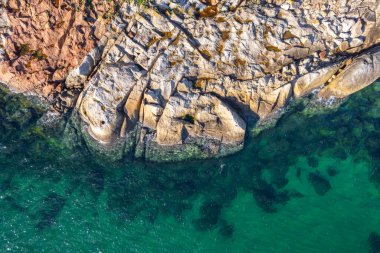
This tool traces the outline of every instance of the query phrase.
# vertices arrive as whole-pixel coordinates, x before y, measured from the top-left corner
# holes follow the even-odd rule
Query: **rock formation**
[[[54,110],[62,112],[74,107],[72,124],[81,134],[91,149],[111,153],[119,159],[127,153],[153,161],[163,161],[213,157],[232,153],[242,148],[247,124],[273,116],[292,99],[315,93],[320,99],[343,98],[370,84],[380,76],[380,47],[376,46],[380,39],[380,1],[368,0],[302,1],[280,0],[255,1],[229,0],[201,2],[197,0],[184,1],[157,0],[149,1],[145,7],[125,3],[97,45],[84,59],[82,63],[67,75],[64,89],[55,101]]]
[[[111,21],[113,12],[114,2],[94,0],[90,1],[34,0],[0,0],[0,71],[1,81],[5,83],[14,91],[19,92],[40,93],[47,97],[52,91],[60,92],[69,69],[77,66],[95,45],[99,38],[103,36],[106,30],[105,26]]]

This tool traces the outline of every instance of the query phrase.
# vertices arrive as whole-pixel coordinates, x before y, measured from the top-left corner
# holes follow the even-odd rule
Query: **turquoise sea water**
[[[43,112],[20,96],[9,95],[0,90],[0,252],[222,252],[295,253],[299,252],[342,253],[380,252],[380,82],[352,96],[338,108],[314,115],[308,110],[307,102],[300,102],[284,115],[274,127],[264,131],[256,137],[248,137],[246,148],[240,153],[221,159],[194,161],[172,164],[151,164],[140,161],[127,160],[119,164],[99,164],[83,147],[73,150],[64,148],[59,134],[53,134],[35,123]]]

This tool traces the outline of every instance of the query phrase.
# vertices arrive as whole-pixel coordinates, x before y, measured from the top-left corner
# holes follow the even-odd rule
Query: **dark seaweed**
[[[39,229],[44,229],[51,226],[55,223],[58,216],[65,204],[65,199],[61,196],[56,193],[53,192],[43,199],[42,204],[43,202],[43,207],[44,208],[39,211],[38,215],[40,218],[40,220],[36,226]]]
[[[221,213],[222,206],[218,203],[214,201],[207,201],[201,206],[200,210],[200,213],[201,217],[193,222],[193,223],[197,230],[204,231],[213,229],[218,223]]]
[[[377,233],[373,232],[371,233],[370,234],[368,240],[370,247],[369,253],[380,253],[380,237]]]
[[[218,231],[220,235],[224,237],[225,238],[232,238],[233,236],[234,230],[234,226],[231,224],[226,223],[226,221],[223,221],[221,225],[221,226]]]
[[[331,167],[330,166],[327,170],[328,175],[332,177],[337,175],[338,173],[338,172],[335,168]]]
[[[331,188],[329,181],[317,173],[310,173],[308,177],[309,182],[311,183],[316,193],[321,196],[325,195]]]
[[[95,196],[98,196],[104,189],[104,173],[102,170],[98,169],[92,169],[94,170],[90,170],[87,175],[87,179],[90,184],[90,187]]]
[[[272,213],[277,211],[277,205],[282,204],[286,204],[286,202],[290,200],[290,196],[288,191],[286,191],[278,192],[274,187],[267,183],[262,181],[261,181],[256,184],[256,185],[253,190],[253,195],[257,205],[261,208],[266,212],[268,213]]]
[[[319,163],[317,158],[313,157],[308,157],[307,160],[309,166],[314,168],[318,167],[318,165]]]

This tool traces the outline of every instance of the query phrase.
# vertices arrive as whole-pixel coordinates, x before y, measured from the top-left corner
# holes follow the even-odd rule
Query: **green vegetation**
[[[215,20],[218,24],[219,23],[226,22],[226,19],[223,17],[216,17]]]
[[[168,31],[170,32],[162,32],[161,35],[162,36],[161,40],[171,39],[173,35],[172,32]]]
[[[134,0],[135,4],[139,5],[140,6],[145,6],[146,5],[148,1],[146,0]]]
[[[171,44],[175,46],[178,45],[179,41],[180,41],[181,35],[179,34],[172,42]]]
[[[16,47],[16,55],[20,57],[28,54],[29,52],[30,54],[30,45],[28,44],[20,44],[20,45]]]
[[[224,44],[221,42],[219,42],[216,48],[216,51],[220,54],[223,52],[224,48]]]
[[[23,133],[22,137],[25,138],[29,138],[33,136],[36,137],[40,137],[38,138],[44,139],[45,137],[44,131],[43,131],[42,127],[38,125],[33,125],[35,126],[31,126],[28,130]]]
[[[0,86],[0,130],[3,134],[0,138],[1,142],[2,138],[7,138],[7,135],[12,135],[13,131],[14,132],[20,131],[17,137],[14,136],[14,139],[28,139],[29,136],[36,136],[42,138],[43,135],[41,127],[37,127],[34,123],[41,117],[45,110],[42,105],[35,100],[31,98],[26,97],[21,94],[13,94],[9,92],[6,88]]]
[[[5,96],[3,95],[9,94],[9,90],[5,88],[1,85],[0,86],[0,95]]]
[[[296,36],[289,31],[287,31],[283,34],[283,38],[284,40],[288,39],[297,38]]]
[[[48,58],[47,55],[42,52],[42,49],[40,49],[33,51],[32,56],[32,57],[38,60],[43,60]]]

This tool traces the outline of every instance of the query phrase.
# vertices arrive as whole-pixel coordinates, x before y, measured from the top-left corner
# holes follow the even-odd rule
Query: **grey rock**
[[[336,78],[319,92],[318,96],[319,96],[325,99],[328,99],[332,97],[337,98],[343,98],[350,95],[355,92],[362,89],[377,80],[380,76],[380,48],[378,47],[369,52],[353,60],[353,62],[340,73],[338,74]]]
[[[249,1],[237,8],[239,1],[220,1],[214,17],[202,17],[209,7],[198,1],[167,1],[157,1],[157,9],[148,8],[141,11],[137,8],[125,5],[122,10],[125,20],[115,20],[116,29],[110,29],[101,46],[86,58],[80,66],[68,75],[66,87],[84,87],[83,91],[75,107],[78,123],[86,140],[94,150],[98,149],[102,151],[114,143],[124,143],[124,149],[138,157],[154,161],[164,161],[221,156],[235,152],[243,147],[247,122],[264,121],[277,115],[291,99],[307,95],[320,88],[319,96],[327,99],[331,96],[344,97],[362,88],[380,76],[378,48],[365,51],[378,40],[374,32],[378,29],[374,16],[378,15],[377,11],[363,12],[362,7],[367,6],[369,10],[379,10],[378,5],[369,0],[360,1],[350,0],[343,7],[334,2],[318,1],[268,1],[262,5]],[[347,55],[338,53],[344,51],[361,55],[352,61]],[[199,8],[201,17],[195,18]],[[171,12],[171,8],[176,8],[177,12]]]

